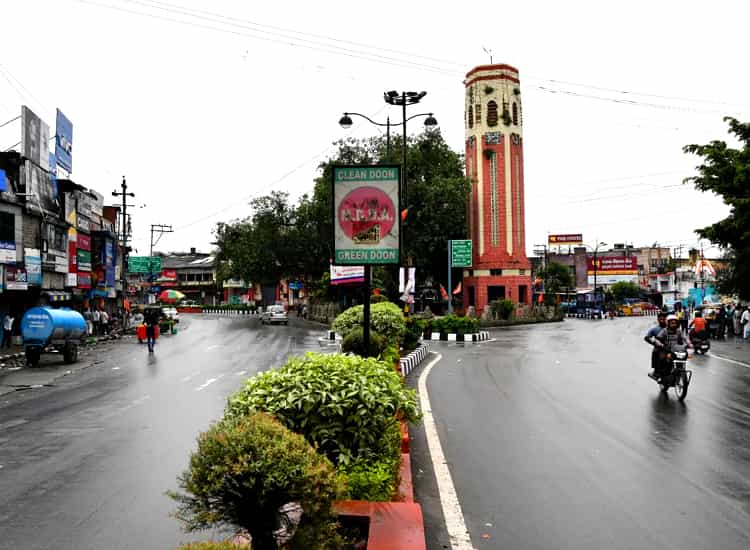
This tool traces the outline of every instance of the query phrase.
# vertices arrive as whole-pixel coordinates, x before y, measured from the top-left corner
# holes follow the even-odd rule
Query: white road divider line
[[[461,507],[441,445],[432,411],[427,388],[427,379],[432,367],[440,361],[443,356],[439,354],[427,364],[419,377],[418,388],[423,415],[423,420],[426,437],[436,479],[444,518],[451,545],[451,550],[474,550]]]
[[[733,364],[747,368],[750,368],[750,364],[738,361],[725,357],[721,355],[718,355],[713,352],[708,352],[707,355],[714,358],[728,362]]]
[[[214,383],[223,377],[224,375],[222,374],[215,378],[211,378],[209,379],[203,384],[197,388],[196,387],[196,391],[200,391],[204,389],[210,385]]]
[[[237,376],[242,376],[246,374],[248,372],[245,370],[243,370],[236,373]]]

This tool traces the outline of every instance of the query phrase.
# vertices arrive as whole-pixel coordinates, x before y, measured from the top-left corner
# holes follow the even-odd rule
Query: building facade
[[[464,304],[475,307],[479,313],[492,301],[506,299],[519,303],[530,304],[531,266],[526,254],[525,231],[522,112],[518,70],[508,65],[496,64],[476,67],[467,73],[465,83],[465,127],[466,175],[472,184],[467,209],[468,236],[473,242],[472,268],[463,270],[463,290]]]

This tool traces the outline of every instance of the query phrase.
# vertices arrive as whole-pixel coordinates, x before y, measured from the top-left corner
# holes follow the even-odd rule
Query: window
[[[517,104],[514,102],[512,105],[512,121],[514,125],[518,125],[518,111]]]
[[[476,124],[481,124],[481,104],[476,104],[475,119]]]
[[[181,274],[178,274],[178,280],[182,282],[186,281],[187,279],[187,275],[183,273],[179,273]]]
[[[197,279],[195,279],[195,274],[193,274],[191,273],[187,275],[187,281],[192,282],[193,282]]]
[[[473,128],[474,120],[473,106],[472,108],[471,104],[468,109],[468,122],[469,128]]]
[[[498,123],[498,108],[497,104],[494,100],[490,100],[487,105],[487,122],[488,126],[495,127]]]
[[[15,215],[12,213],[4,212],[0,212],[0,241],[11,242],[15,242]]]
[[[490,269],[490,275],[493,276],[502,276],[502,269]]]
[[[520,285],[519,288],[519,303],[526,303],[528,300],[528,289],[527,285]]]

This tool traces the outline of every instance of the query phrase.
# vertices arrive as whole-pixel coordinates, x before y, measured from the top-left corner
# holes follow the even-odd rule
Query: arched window
[[[512,121],[514,125],[518,125],[518,111],[517,104],[514,102],[512,105]]]
[[[498,108],[497,104],[494,100],[490,100],[487,105],[487,122],[488,126],[493,127],[497,125],[498,121]]]
[[[469,128],[473,128],[474,121],[474,117],[473,106],[470,105],[468,108],[468,122]]]

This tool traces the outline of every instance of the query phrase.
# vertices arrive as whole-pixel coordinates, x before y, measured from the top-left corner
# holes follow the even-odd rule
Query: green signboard
[[[400,207],[399,202],[400,167],[395,165],[355,165],[351,166],[333,166],[333,176],[334,264],[339,265],[388,264],[398,264],[399,258]]]
[[[451,263],[452,267],[472,267],[472,240],[451,240]]]
[[[149,257],[130,256],[128,259],[128,272],[133,273],[152,273],[157,274],[162,271],[162,258],[158,256],[152,258],[152,266],[149,265]]]

